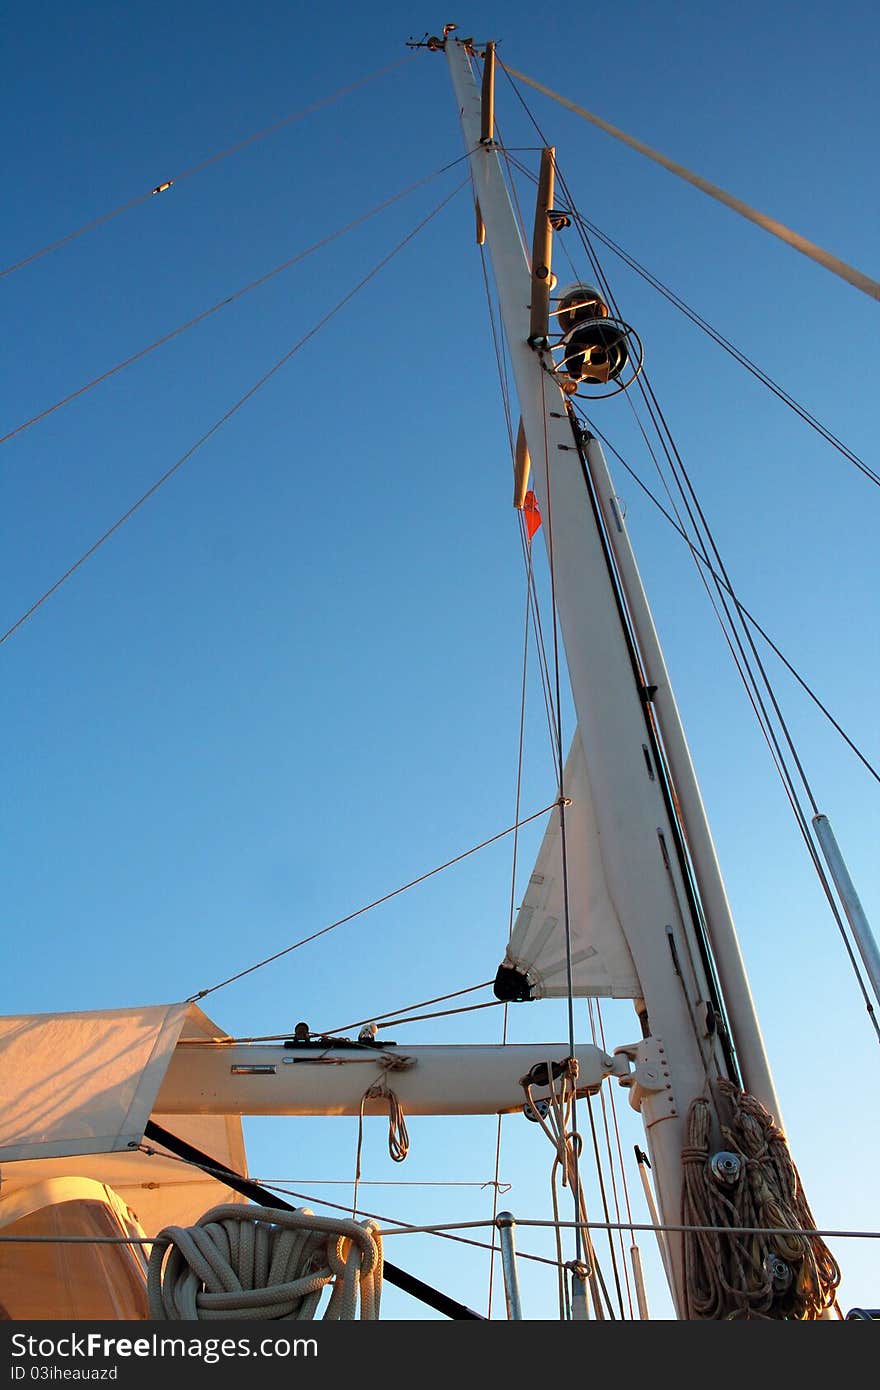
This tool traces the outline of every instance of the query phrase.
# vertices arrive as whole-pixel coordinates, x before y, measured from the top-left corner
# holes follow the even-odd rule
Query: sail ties
[[[224,1203],[207,1211],[193,1228],[170,1226],[160,1232],[151,1251],[148,1273],[149,1316],[154,1320],[202,1320],[238,1318],[252,1320],[313,1320],[324,1289],[331,1286],[331,1296],[322,1317],[326,1320],[356,1320],[360,1303],[359,1319],[374,1320],[379,1316],[383,1264],[381,1235],[374,1223],[318,1216],[307,1207],[289,1210]]]
[[[836,1262],[818,1234],[783,1132],[760,1102],[724,1079],[716,1084],[732,1113],[731,1123],[720,1127],[730,1152],[710,1155],[711,1109],[705,1097],[693,1101],[688,1115],[686,1144],[682,1152],[683,1174],[682,1224],[691,1227],[729,1226],[754,1229],[755,1234],[689,1229],[684,1238],[685,1276],[689,1317],[700,1319],[745,1319],[817,1320],[834,1307],[841,1274]],[[760,1228],[783,1228],[771,1236],[758,1234]]]

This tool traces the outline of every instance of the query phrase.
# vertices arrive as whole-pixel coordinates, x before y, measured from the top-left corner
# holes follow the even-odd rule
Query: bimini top
[[[170,1222],[187,1224],[215,1202],[244,1200],[222,1183],[151,1145],[151,1154],[140,1149],[163,1080],[178,1041],[184,1038],[222,1038],[227,1036],[195,1004],[177,1004],[82,1012],[7,1016],[0,1019],[0,1208],[24,1188],[66,1175],[94,1179],[113,1188],[137,1212],[142,1227],[155,1230]],[[174,1115],[164,1127],[236,1171],[247,1174],[240,1116]]]

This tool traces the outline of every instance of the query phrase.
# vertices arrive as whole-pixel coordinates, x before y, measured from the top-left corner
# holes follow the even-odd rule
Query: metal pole
[[[649,1320],[650,1316],[641,1260],[640,1249],[634,1241],[630,1248],[630,1253],[639,1311],[640,1320]]]
[[[817,814],[812,821],[814,829],[836,887],[875,995],[880,1002],[880,951],[839,848],[828,818],[822,814]]]
[[[515,1220],[511,1212],[504,1211],[497,1214],[496,1223],[499,1233],[508,1320],[523,1320],[518,1280],[514,1239]]]
[[[671,1291],[674,1292],[675,1286],[673,1281],[668,1248],[666,1242],[665,1233],[661,1228],[661,1223],[648,1176],[647,1169],[650,1165],[647,1155],[635,1144],[634,1149],[644,1193],[651,1220],[655,1228],[655,1234],[665,1274]]]

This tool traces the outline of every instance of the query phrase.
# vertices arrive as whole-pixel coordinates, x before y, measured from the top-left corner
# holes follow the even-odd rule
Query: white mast
[[[499,152],[472,73],[469,43],[446,36],[445,48],[493,268],[532,468],[532,483],[541,508],[579,731],[586,753],[596,822],[609,892],[641,984],[642,998],[635,1001],[644,1037],[624,1049],[635,1064],[635,1076],[622,1079],[644,1121],[663,1222],[680,1223],[683,1149],[688,1106],[700,1095],[713,1100],[712,1081],[730,1072],[714,1022],[712,971],[677,847],[678,831],[647,753],[652,741],[646,709],[650,684],[663,688],[664,738],[676,758],[674,771],[686,799],[687,837],[707,919],[708,938],[719,959],[724,1000],[743,1081],[771,1111],[777,1112],[775,1093],[700,799],[646,602],[627,542],[622,548],[623,572],[616,577],[634,611],[626,616],[640,644],[641,676],[637,678],[592,493],[572,430],[564,394],[530,340],[532,297],[547,290],[532,275],[503,176]],[[681,1239],[669,1236],[672,1290],[680,1316],[686,1313]],[[592,449],[590,463],[603,506],[608,502],[603,459]]]

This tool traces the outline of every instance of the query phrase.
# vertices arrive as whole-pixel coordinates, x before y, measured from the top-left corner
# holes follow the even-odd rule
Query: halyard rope
[[[684,1238],[685,1276],[689,1317],[704,1319],[768,1318],[813,1321],[835,1306],[841,1271],[818,1233],[783,1133],[760,1102],[723,1079],[716,1084],[733,1112],[730,1124],[720,1126],[725,1141],[740,1160],[738,1175],[730,1184],[717,1181],[710,1166],[711,1107],[705,1098],[697,1098],[690,1107],[683,1161],[682,1225],[756,1227],[775,1231],[770,1235],[688,1230]],[[774,1261],[783,1262],[782,1272],[789,1280],[774,1278]]]
[[[355,1320],[360,1299],[360,1319],[378,1318],[382,1283],[382,1249],[380,1232],[373,1224],[316,1215],[306,1207],[288,1211],[250,1205],[224,1204],[207,1211],[192,1228],[168,1226],[158,1235],[150,1257],[148,1273],[149,1316],[154,1320],[305,1320],[314,1318],[324,1288],[331,1286],[331,1297],[322,1317],[326,1320]]]

